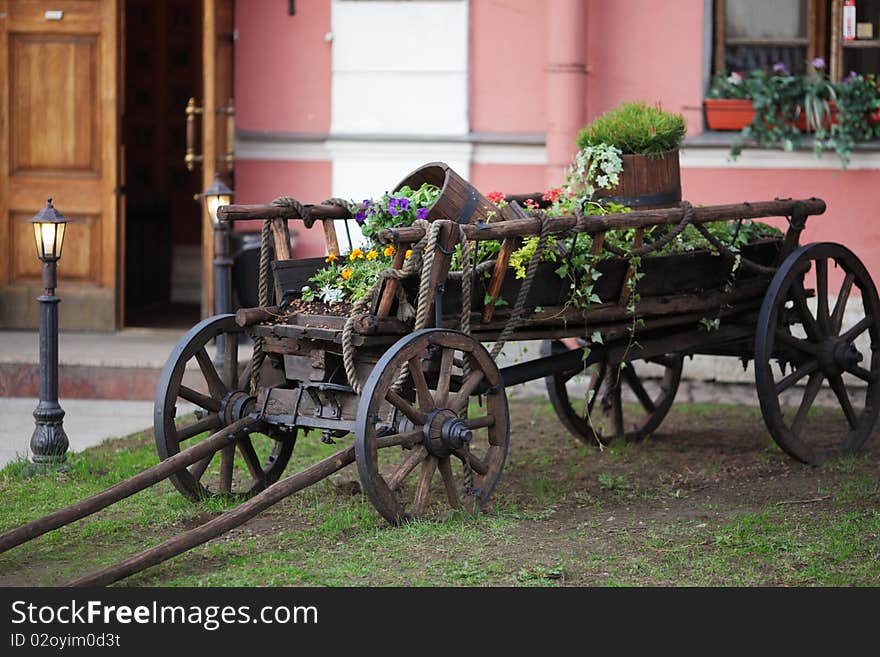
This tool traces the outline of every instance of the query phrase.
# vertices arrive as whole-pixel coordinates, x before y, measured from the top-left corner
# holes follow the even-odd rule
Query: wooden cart
[[[657,429],[675,399],[685,355],[710,354],[754,361],[757,391],[767,429],[782,449],[800,461],[816,464],[831,453],[859,449],[871,433],[880,411],[877,382],[880,300],[869,273],[849,249],[835,243],[798,244],[808,216],[824,213],[824,201],[787,199],[708,207],[682,207],[597,216],[551,216],[519,207],[527,197],[516,197],[501,211],[442,163],[420,168],[400,183],[415,188],[426,182],[442,188],[424,223],[381,232],[380,241],[397,247],[394,265],[346,317],[292,312],[289,303],[325,259],[289,260],[287,222],[292,218],[323,226],[329,252],[340,253],[332,221],[351,217],[353,209],[338,201],[308,206],[286,198],[265,206],[224,206],[218,212],[222,220],[262,219],[265,223],[260,307],[205,319],[185,334],[167,361],[158,386],[154,427],[161,464],[97,496],[0,537],[0,551],[81,517],[166,477],[193,501],[213,494],[249,497],[236,508],[162,545],[74,583],[95,585],[111,582],[189,549],[241,523],[281,499],[356,462],[358,484],[381,515],[393,524],[458,508],[482,509],[497,486],[508,454],[509,424],[506,387],[543,378],[562,425],[587,444],[602,444],[616,437],[642,437]],[[590,235],[594,256],[611,247],[618,257],[597,260],[594,287],[599,300],[586,311],[566,306],[560,278],[540,260],[541,244],[554,235],[563,257],[581,235]],[[735,254],[704,230],[707,223],[784,216],[789,226],[783,238],[756,241]],[[825,381],[835,395],[848,428],[843,444],[833,444],[809,431],[809,413]],[[296,473],[282,478],[298,440],[344,443],[335,452]],[[713,248],[690,253],[645,257],[689,226],[702,232]],[[454,251],[484,240],[501,241],[500,251],[490,263],[465,263],[460,272],[449,271]],[[530,360],[499,368],[496,359],[505,341],[542,340],[542,353]],[[524,281],[512,279],[508,258],[526,236],[540,236]],[[604,239],[608,230],[632,230],[632,245],[622,252]],[[246,334],[254,341],[254,359],[246,366],[238,361],[238,346]],[[275,236],[274,291],[268,290],[269,236]],[[211,359],[212,343],[225,335],[224,357]],[[797,399],[792,409],[783,401],[796,390]],[[195,414],[179,412],[187,404],[196,407]],[[844,377],[860,384],[848,391]],[[497,308],[500,296],[511,303]]]

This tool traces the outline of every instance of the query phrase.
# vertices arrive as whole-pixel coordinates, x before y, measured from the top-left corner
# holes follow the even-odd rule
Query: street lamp
[[[31,219],[34,230],[38,257],[42,263],[42,285],[45,293],[36,298],[40,304],[39,346],[40,352],[40,400],[33,413],[36,426],[31,438],[30,445],[34,464],[53,464],[65,462],[69,441],[62,424],[65,413],[58,402],[58,305],[60,298],[54,295],[57,282],[57,262],[61,255],[67,220],[56,210],[50,197],[46,206]]]
[[[234,193],[221,179],[219,173],[215,173],[214,179],[211,185],[203,194],[206,206],[214,231],[214,258],[213,262],[214,284],[214,314],[232,313],[232,288],[231,271],[233,263],[230,252],[230,224],[218,218],[218,208],[223,205],[229,205]],[[221,332],[216,341],[216,358],[218,363],[222,362],[225,351],[225,337]]]

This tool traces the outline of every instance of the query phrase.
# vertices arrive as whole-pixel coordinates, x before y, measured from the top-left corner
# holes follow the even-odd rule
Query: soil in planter
[[[340,316],[345,317],[351,314],[352,304],[347,302],[343,302],[334,304],[326,304],[320,301],[307,301],[297,298],[292,301],[287,308],[286,317],[297,314],[310,315],[323,315]]]

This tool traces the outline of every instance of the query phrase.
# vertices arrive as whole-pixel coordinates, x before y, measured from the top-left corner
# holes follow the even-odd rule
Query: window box
[[[744,127],[751,124],[755,116],[752,100],[746,99],[733,99],[705,98],[704,105],[707,125],[708,129],[718,131],[739,131]]]

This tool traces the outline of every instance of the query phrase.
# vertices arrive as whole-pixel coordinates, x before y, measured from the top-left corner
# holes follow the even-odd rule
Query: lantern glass
[[[58,260],[61,256],[66,223],[62,222],[37,222],[33,224],[39,260],[50,261]]]
[[[219,225],[219,221],[217,211],[220,206],[230,204],[230,196],[226,194],[207,194],[205,198],[208,212],[212,222],[215,227]]]

